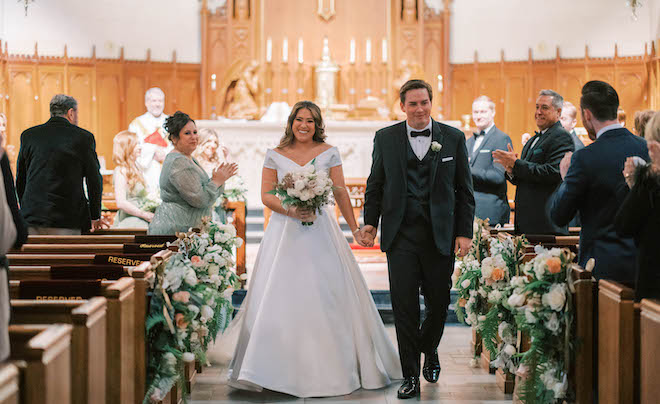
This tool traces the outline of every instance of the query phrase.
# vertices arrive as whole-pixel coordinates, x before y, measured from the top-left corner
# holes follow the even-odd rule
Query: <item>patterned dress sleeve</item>
[[[219,196],[221,189],[216,185],[205,175],[202,177],[194,162],[186,157],[181,156],[173,161],[170,173],[170,181],[175,187],[181,196],[187,203],[196,208],[204,208],[212,206]]]

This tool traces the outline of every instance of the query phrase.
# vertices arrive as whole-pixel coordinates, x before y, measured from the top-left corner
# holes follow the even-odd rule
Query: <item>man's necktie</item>
[[[430,136],[430,130],[428,129],[426,129],[422,131],[411,131],[411,137],[414,138],[419,136],[428,137]]]
[[[483,131],[481,131],[478,133],[474,133],[475,138],[482,137],[480,136],[485,136],[485,131],[481,130]]]

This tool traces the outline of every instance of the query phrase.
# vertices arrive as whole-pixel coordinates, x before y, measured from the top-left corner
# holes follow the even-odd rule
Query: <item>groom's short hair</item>
[[[408,91],[418,89],[425,89],[428,91],[429,99],[431,102],[433,97],[432,89],[431,85],[424,81],[417,79],[407,81],[401,88],[400,91],[400,99],[401,103],[405,104],[405,96]]]

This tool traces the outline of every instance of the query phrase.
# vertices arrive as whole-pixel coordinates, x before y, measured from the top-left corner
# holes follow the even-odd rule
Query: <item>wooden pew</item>
[[[642,299],[641,304],[640,333],[640,402],[643,404],[657,403],[660,398],[660,385],[658,382],[658,372],[660,372],[660,301],[653,299]]]
[[[107,348],[106,395],[108,403],[127,403],[135,400],[135,344],[136,340],[135,325],[135,281],[131,278],[125,277],[115,281],[99,281],[99,293],[107,299],[107,330],[106,334]],[[34,286],[34,290],[49,290],[49,296],[70,296],[73,291],[74,295],[82,293],[95,293],[93,284],[78,284],[72,280],[67,281],[44,281],[39,285]],[[11,281],[9,290],[11,299],[20,299],[21,294],[29,293],[29,281]]]
[[[72,403],[105,403],[106,394],[106,299],[102,297],[94,297],[88,300],[62,301],[12,300],[12,324],[48,324],[63,323],[72,325],[71,348],[71,369]]]
[[[239,275],[246,273],[246,242],[247,244],[246,235],[246,207],[244,202],[227,202],[226,209],[233,212],[232,217],[232,223],[236,229],[237,235],[239,237],[244,241],[241,247],[237,248],[236,259],[236,273]]]
[[[639,304],[636,311],[633,290],[617,282],[605,280],[599,280],[598,307],[598,396],[600,404],[619,403],[630,403],[639,402],[639,352],[638,348],[639,332]]]
[[[8,362],[0,364],[0,404],[19,404],[19,371],[15,364]]]
[[[72,388],[70,380],[71,367],[70,348],[72,329],[71,325],[61,324],[53,325],[10,325],[9,330],[11,349],[11,359],[15,360],[20,372],[20,403],[25,404],[59,404],[71,402],[71,392]]]
[[[159,261],[168,259],[172,253],[168,251],[163,251],[152,256],[153,263],[146,262],[137,267],[128,267],[96,265],[55,267],[49,266],[10,266],[10,280],[34,280],[63,279],[63,275],[68,279],[98,279],[99,275],[110,280],[128,276],[132,277],[135,282],[135,314],[134,318],[135,342],[135,380],[136,402],[141,402],[146,392],[146,358],[145,324],[148,308],[148,293],[151,280],[154,276],[151,265],[156,265]],[[77,276],[67,275],[68,269]],[[58,269],[64,269],[64,271],[58,273]]]
[[[122,235],[118,234],[104,235],[98,235],[94,234],[94,235],[44,235],[29,235],[26,244],[122,244],[135,242],[135,235]]]
[[[579,267],[573,270],[575,280],[574,284],[575,290],[573,301],[575,309],[575,339],[577,343],[575,358],[571,368],[571,383],[575,390],[577,404],[590,404],[594,402],[593,391],[594,379],[594,315],[597,287],[597,283],[590,272]]]
[[[96,231],[85,234],[89,235],[147,235],[147,229],[139,228],[111,228],[107,229],[94,230]]]

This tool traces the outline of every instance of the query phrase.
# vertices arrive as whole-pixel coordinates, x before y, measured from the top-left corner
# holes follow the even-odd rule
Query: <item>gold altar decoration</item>
[[[231,104],[226,104],[226,90],[233,79],[235,64],[256,60],[260,67],[257,73],[260,90],[253,98],[258,111],[262,112],[274,102],[285,102],[290,105],[302,99],[314,100],[321,89],[316,67],[323,50],[325,37],[337,68],[334,85],[334,101],[327,105],[328,111],[335,111],[338,118],[349,115],[345,110],[354,111],[359,102],[373,104],[375,98],[385,103],[385,109],[390,109],[399,92],[392,83],[400,76],[398,68],[404,60],[411,65],[420,67],[417,75],[435,86],[439,74],[451,81],[449,69],[449,28],[450,0],[444,0],[444,8],[439,14],[429,10],[423,0],[324,0],[301,2],[297,0],[231,0],[209,10],[208,0],[202,0],[202,61],[201,65],[202,117],[207,118],[221,114]],[[446,91],[434,101],[432,113],[435,117],[440,109],[449,116],[450,100]]]
[[[258,71],[259,63],[253,59],[250,63],[239,63],[240,69],[237,74],[229,74],[229,83],[225,92],[223,105],[220,115],[233,119],[258,119],[261,115],[256,100],[258,98],[260,90]]]
[[[326,36],[323,41],[323,47],[321,61],[315,65],[315,71],[316,85],[315,100],[321,109],[326,109],[337,102],[335,97],[337,82],[337,73],[339,69],[338,65],[331,60],[328,39]]]

